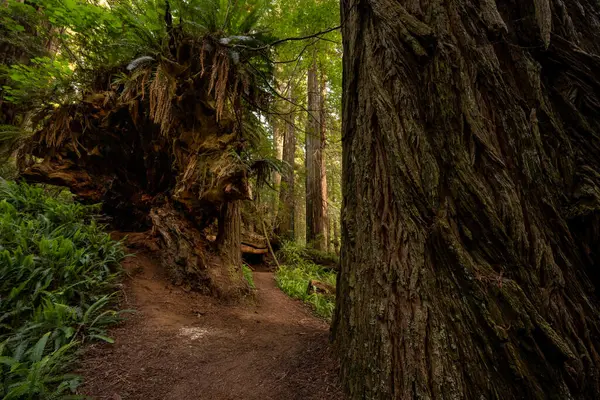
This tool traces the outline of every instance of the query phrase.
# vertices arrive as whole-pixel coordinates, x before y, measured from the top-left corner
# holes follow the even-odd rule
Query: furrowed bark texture
[[[317,67],[315,62],[308,71],[308,79],[307,83],[308,93],[308,107],[306,138],[306,155],[305,159],[306,167],[306,239],[307,245],[323,251],[327,251],[327,246],[325,216],[326,211],[323,206],[323,181],[324,161],[321,143],[321,124],[320,93]]]
[[[218,224],[219,228],[217,239],[221,258],[220,265],[226,266],[215,270],[224,275],[215,277],[213,281],[222,283],[226,293],[230,295],[237,291],[239,296],[247,290],[247,285],[242,276],[242,254],[240,250],[242,246],[241,235],[241,210],[239,201],[222,204],[221,213]],[[239,297],[235,295],[232,297]]]
[[[413,2],[389,0],[342,0],[344,59],[343,144],[343,196],[341,270],[332,335],[340,354],[342,380],[351,399],[600,399],[599,283],[600,149],[600,24],[598,3],[577,0],[493,1]]]

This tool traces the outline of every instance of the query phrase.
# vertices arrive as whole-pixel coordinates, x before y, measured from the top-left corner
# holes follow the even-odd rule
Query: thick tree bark
[[[221,214],[218,221],[218,231],[217,242],[221,259],[221,264],[225,267],[211,270],[221,273],[222,275],[213,277],[213,286],[216,286],[220,292],[218,293],[219,297],[231,297],[236,298],[248,291],[248,286],[242,275],[242,266],[241,215],[240,201],[234,201],[223,204],[221,208]]]
[[[600,306],[599,302],[600,138],[600,11],[597,3],[574,0],[523,1],[517,4],[504,1],[409,2],[393,0],[342,0],[344,59],[343,138],[343,197],[341,269],[332,335],[340,354],[342,380],[351,399],[600,399]]]
[[[282,175],[280,189],[280,198],[279,223],[277,227],[277,232],[278,236],[286,240],[294,240],[294,236],[295,229],[294,225],[295,217],[295,156],[296,146],[295,123],[295,119],[292,105],[290,103],[289,113],[286,117],[283,147],[283,159],[285,166]],[[289,99],[293,100],[293,89],[291,81],[288,90]]]
[[[319,250],[326,251],[327,246],[324,202],[323,181],[324,162],[321,139],[321,110],[320,91],[317,67],[315,62],[308,71],[308,80],[307,84],[308,92],[308,108],[306,138],[306,155],[305,159],[306,169],[306,241],[308,246],[313,247]]]
[[[241,264],[241,215],[239,201],[222,204],[221,211],[218,221],[218,230],[217,241],[220,252],[223,257],[228,259],[235,267],[239,268]]]

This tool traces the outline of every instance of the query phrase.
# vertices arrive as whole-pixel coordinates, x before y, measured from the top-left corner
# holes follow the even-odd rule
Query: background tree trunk
[[[394,0],[342,0],[344,59],[343,127],[343,195],[341,269],[332,335],[339,350],[342,380],[351,399],[600,399],[599,256],[600,184],[600,17],[597,3],[574,0],[557,0],[511,3],[503,1],[414,3]]]
[[[295,123],[293,104],[290,104],[289,113],[286,118],[283,146],[283,160],[286,165],[282,173],[280,189],[280,198],[279,223],[277,229],[278,236],[287,240],[294,240],[295,201],[295,187],[294,183],[295,179],[295,156],[296,146]],[[293,87],[290,80],[288,91],[289,100],[293,100]]]
[[[340,249],[339,228],[339,223],[337,219],[334,219],[333,224],[333,238],[332,242],[333,250],[334,253],[339,256],[340,254]]]
[[[320,91],[317,67],[315,62],[308,71],[308,80],[307,84],[308,96],[308,110],[306,136],[306,155],[305,159],[306,167],[306,241],[308,246],[313,247],[319,250],[326,251],[326,231],[325,218],[323,204],[323,179],[324,162],[321,141],[321,120]]]
[[[283,160],[283,149],[285,133],[285,126],[279,118],[275,116],[271,116],[270,120],[270,124],[272,128],[273,136],[273,145],[276,160]],[[272,171],[272,180],[274,189],[270,213],[270,222],[272,227],[276,229],[276,225],[279,219],[278,215],[280,207],[279,203],[280,201],[280,195],[281,173],[277,171]],[[277,76],[280,75],[280,70],[276,70],[275,83],[276,90],[280,93],[284,90],[283,86]],[[274,108],[279,111],[279,106]]]
[[[279,196],[282,177],[280,172],[274,171],[271,173],[273,174],[272,178],[274,190],[273,197],[273,202],[271,206],[271,219],[270,219],[272,226],[275,226],[278,220],[278,216],[280,205],[280,196]],[[285,133],[280,121],[273,118],[271,123],[273,131],[273,142],[275,154],[277,160],[283,160],[283,149]]]
[[[326,104],[327,94],[326,77],[325,73],[321,69],[320,90],[320,113],[319,111],[320,116],[319,120],[320,124],[320,144],[319,142],[321,156],[320,165],[321,203],[324,228],[323,232],[324,240],[324,251],[329,251],[329,246],[330,234],[329,229],[330,225],[329,221],[328,202],[327,173],[325,160],[327,139],[327,113]]]

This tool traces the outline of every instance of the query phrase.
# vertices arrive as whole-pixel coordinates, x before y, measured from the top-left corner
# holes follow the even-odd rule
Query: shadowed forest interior
[[[4,399],[532,399],[600,399],[600,4],[576,0],[493,1],[313,0],[0,0],[0,397]]]

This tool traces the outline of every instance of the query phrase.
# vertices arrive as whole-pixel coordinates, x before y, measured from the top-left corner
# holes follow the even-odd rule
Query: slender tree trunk
[[[328,238],[327,242],[327,246],[326,251],[330,253],[333,253],[333,243],[331,237],[332,239],[332,226],[330,221],[328,218],[327,229],[327,238]]]
[[[335,254],[339,256],[340,245],[339,228],[339,216],[334,213],[330,213],[329,217],[331,229],[331,234],[329,242],[330,244],[330,252]],[[337,198],[335,194],[336,193],[332,193],[332,204],[337,204]]]
[[[280,198],[279,223],[277,228],[277,232],[280,237],[287,240],[294,240],[295,202],[295,173],[294,169],[295,163],[296,139],[295,130],[295,120],[293,111],[293,107],[290,103],[289,113],[286,117],[285,129],[283,143],[283,159],[285,166],[282,175],[280,189]],[[288,90],[289,100],[293,99],[293,87],[291,81]]]
[[[600,305],[598,301],[600,246],[600,22],[599,3],[572,0],[557,0],[511,3],[500,1],[411,2],[392,0],[342,0],[344,59],[343,128],[343,195],[341,269],[332,335],[340,354],[342,379],[350,399],[600,399]]]
[[[327,247],[326,244],[326,217],[324,213],[323,200],[323,177],[324,163],[321,139],[321,119],[320,92],[318,74],[316,63],[313,63],[308,72],[308,80],[307,84],[308,92],[308,110],[306,136],[306,155],[305,159],[306,165],[306,241],[308,246],[325,251]]]
[[[275,117],[271,117],[271,125],[273,133],[273,147],[276,159],[281,161],[283,158],[283,145],[285,133],[284,134],[285,128],[279,118]],[[280,193],[281,175],[278,171],[273,171],[272,176],[273,186],[275,189],[273,193],[270,214],[270,222],[276,231],[276,225],[278,221],[279,205],[280,198],[279,193]],[[281,72],[279,68],[275,74],[275,86],[278,92],[282,93],[283,86],[278,78]],[[275,109],[277,112],[280,108],[277,101]]]
[[[339,256],[340,252],[340,248],[339,229],[339,222],[337,218],[336,217],[333,221],[333,238],[332,242],[333,250],[334,253]]]
[[[325,159],[327,139],[327,116],[326,103],[327,95],[326,78],[325,74],[321,69],[320,92],[320,150],[321,154],[320,167],[321,200],[322,214],[324,219],[323,223],[325,227],[323,234],[324,238],[324,252],[329,250],[330,233],[329,230],[330,225],[329,221],[328,204],[327,172]]]
[[[275,190],[273,194],[271,209],[271,223],[274,227],[278,220],[278,215],[280,206],[279,204],[280,200],[281,182],[282,178],[281,173],[274,171],[272,178]],[[272,122],[273,134],[273,142],[276,159],[281,161],[283,158],[283,149],[285,132],[283,131],[281,122],[274,118]]]

